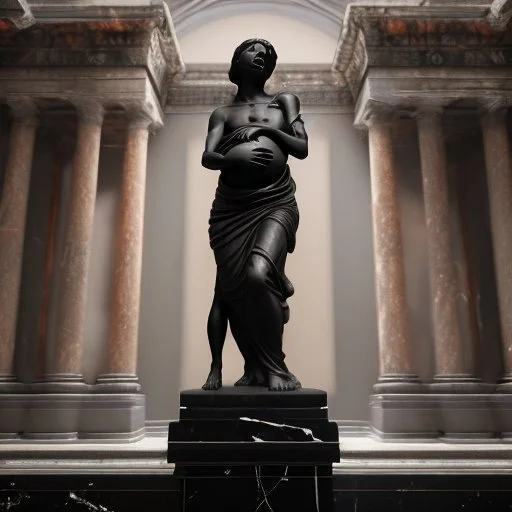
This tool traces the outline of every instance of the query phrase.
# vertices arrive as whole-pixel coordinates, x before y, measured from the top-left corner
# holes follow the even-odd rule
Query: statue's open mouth
[[[265,63],[264,59],[262,57],[256,56],[252,62],[251,66],[260,70],[263,70]]]

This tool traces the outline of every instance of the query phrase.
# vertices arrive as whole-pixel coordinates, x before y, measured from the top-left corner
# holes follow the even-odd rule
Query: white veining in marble
[[[83,498],[78,497],[76,494],[70,491],[69,494],[70,498],[78,503],[85,505],[88,509],[89,511],[98,512],[113,512],[101,505],[96,505],[89,501]]]
[[[251,436],[255,442],[265,442],[264,440],[255,436]]]
[[[318,480],[317,467],[315,464],[314,468],[315,474],[315,494],[316,506],[317,512],[320,512],[319,505],[319,501],[318,484]]]
[[[266,503],[271,511],[272,509],[267,498],[271,495],[280,484],[282,481],[287,482],[288,480],[287,476],[288,470],[288,466],[286,466],[284,474],[272,488],[266,493],[264,487],[263,489],[263,484],[261,480],[261,467],[256,465],[256,473],[258,484],[258,489],[261,489],[264,495],[264,499],[260,502],[255,510],[257,512],[264,503]],[[258,467],[259,469],[259,477],[258,474]]]
[[[12,497],[8,496],[6,501],[0,501],[0,510],[3,511],[8,511],[11,509],[20,505],[23,499],[30,499],[30,496],[24,493],[20,493],[14,498],[10,498]]]
[[[260,423],[280,428],[286,428],[303,431],[306,435],[310,436],[312,441],[318,442],[322,442],[322,440],[315,437],[311,429],[300,427],[293,426],[285,424],[279,424],[271,422],[245,417],[241,417],[240,420],[243,421],[253,422]]]
[[[269,502],[268,501],[268,496],[264,488],[263,483],[261,479],[261,467],[259,466],[255,466],[256,476],[257,480],[258,488],[263,494],[263,499],[260,503],[256,509],[256,512],[264,502],[266,504],[271,512],[273,512],[273,510]]]

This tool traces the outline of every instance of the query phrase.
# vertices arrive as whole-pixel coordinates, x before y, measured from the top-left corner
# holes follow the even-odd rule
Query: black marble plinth
[[[330,512],[333,508],[332,464],[340,459],[338,428],[337,423],[328,421],[326,392],[317,390],[303,389],[291,392],[269,392],[266,388],[232,387],[214,391],[192,390],[182,392],[180,396],[180,420],[169,424],[168,461],[176,464],[174,477],[182,480],[184,512],[197,512],[209,509],[228,511],[287,510],[292,503],[299,504],[299,510]]]
[[[236,485],[228,486],[229,475],[223,480],[208,467],[199,477],[186,479],[168,474],[139,474],[120,472],[116,475],[96,473],[79,475],[55,474],[0,474],[0,511],[19,512],[180,512],[184,510],[205,512],[254,511],[254,498],[260,504],[263,498],[254,467],[252,476],[234,473],[232,478]],[[407,474],[403,471],[392,474],[373,473],[363,469],[359,474],[336,473],[332,476],[335,512],[380,512],[389,510],[395,512],[510,512],[512,503],[512,475],[500,470],[484,474],[469,474],[463,470],[458,474],[442,473],[441,469],[433,474]],[[264,467],[259,474],[273,512],[313,512],[317,510],[312,475],[299,479],[293,471],[298,468],[291,466],[284,477],[285,466],[272,466],[270,475]],[[317,476],[319,489],[319,510],[323,512],[322,493],[328,479],[319,472]],[[267,512],[271,510],[265,501],[257,512]],[[217,501],[226,506],[215,509],[213,504]]]
[[[180,393],[180,420],[169,424],[168,461],[181,465],[237,464],[242,465],[266,465],[270,464],[321,465],[339,461],[339,440],[337,423],[328,421],[326,392],[312,389],[302,389],[291,392],[269,392],[266,388],[248,387],[230,387],[215,391],[191,390]]]

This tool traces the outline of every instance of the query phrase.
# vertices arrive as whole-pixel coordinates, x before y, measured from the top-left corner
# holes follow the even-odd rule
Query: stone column
[[[21,281],[26,217],[32,164],[37,124],[36,105],[31,100],[17,100],[10,103],[13,116],[10,138],[9,156],[6,163],[3,187],[0,205],[0,384],[15,381],[14,368],[14,356],[17,316]]]
[[[442,121],[442,109],[418,112],[418,129],[426,219],[430,280],[432,301],[436,364],[435,386],[438,392],[440,387],[447,386],[451,392],[455,386],[461,387],[477,381],[472,374],[472,368],[464,368],[463,343],[457,305],[458,290],[450,230],[450,212],[447,173]]]
[[[373,114],[368,122],[371,181],[374,251],[379,343],[379,379],[374,388],[377,393],[405,393],[417,390],[418,378],[412,373],[411,354],[407,310],[401,227],[396,174],[394,164],[390,121],[381,114]]]
[[[137,375],[137,357],[141,280],[143,229],[145,196],[148,130],[151,120],[143,110],[133,110],[128,113],[128,122],[123,167],[122,184],[116,233],[116,241],[114,267],[114,286],[110,318],[108,348],[108,365],[107,372],[99,377],[97,382],[99,391],[104,389],[114,392],[138,392],[140,388]]]
[[[499,308],[503,354],[504,370],[502,390],[512,391],[512,175],[510,151],[506,118],[506,110],[502,108],[484,113],[481,118],[485,155],[490,212],[490,217]]]
[[[61,275],[57,312],[55,360],[52,374],[46,376],[48,381],[74,384],[83,382],[82,371],[82,359],[86,295],[88,270],[96,194],[101,133],[103,118],[103,107],[97,102],[89,102],[77,104],[78,122],[77,137],[73,161],[69,197],[69,207],[64,236],[62,256],[58,264],[58,271]]]

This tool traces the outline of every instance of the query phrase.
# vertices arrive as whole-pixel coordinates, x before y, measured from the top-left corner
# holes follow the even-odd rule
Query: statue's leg
[[[284,268],[284,261],[287,251],[287,240],[285,231],[280,223],[272,219],[268,219],[261,224],[255,242],[255,248],[248,261],[246,285],[246,315],[248,324],[254,336],[254,343],[253,348],[260,367],[264,368],[268,376],[268,385],[270,390],[292,390],[300,387],[300,383],[289,372],[284,362],[284,355],[282,351],[282,338],[284,322],[282,303],[283,295],[277,273]]]
[[[253,344],[253,337],[247,327],[246,323],[240,313],[243,313],[243,303],[236,303],[233,307],[230,317],[230,325],[231,331],[239,349],[244,359],[244,373],[242,377],[235,382],[235,386],[261,386],[268,385],[264,374],[257,366],[257,360],[252,349]]]
[[[226,304],[220,299],[217,292],[215,292],[207,323],[207,332],[212,358],[211,369],[205,384],[201,387],[206,390],[210,390],[219,389],[222,385],[222,352],[227,331],[228,319],[228,313]]]

